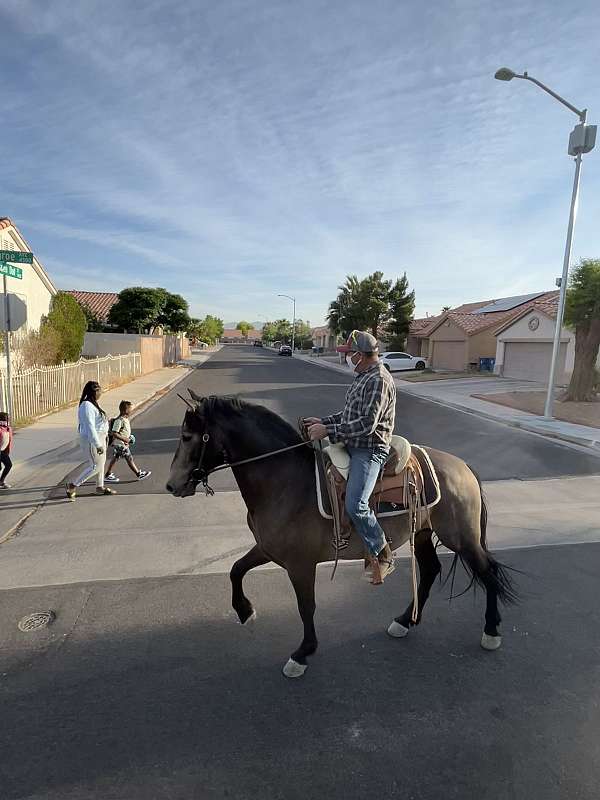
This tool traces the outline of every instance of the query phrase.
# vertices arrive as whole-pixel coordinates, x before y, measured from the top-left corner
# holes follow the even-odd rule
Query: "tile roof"
[[[240,330],[234,329],[225,329],[223,333],[221,338],[243,338]],[[247,338],[249,339],[253,338],[260,339],[262,338],[262,331],[252,329],[248,331]]]
[[[103,322],[107,322],[109,311],[116,302],[118,298],[118,294],[113,292],[93,292],[87,291],[69,290],[68,293],[74,296],[80,303],[88,308],[96,318]]]
[[[13,226],[13,222],[8,218],[0,218],[0,229],[4,229]]]
[[[440,315],[412,320],[410,327],[410,334],[421,338],[429,336],[442,320],[450,319],[468,335],[473,335],[494,326],[501,326],[513,317],[519,316],[526,310],[536,307],[552,316],[556,316],[558,303],[558,291],[554,290],[543,294],[534,300],[507,311],[479,314],[471,313],[475,310],[490,305],[493,301],[481,301],[463,304]]]

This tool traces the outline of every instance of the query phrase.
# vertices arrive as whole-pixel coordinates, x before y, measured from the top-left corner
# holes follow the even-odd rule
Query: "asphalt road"
[[[303,679],[293,682],[279,672],[301,631],[287,578],[280,570],[249,574],[246,590],[259,611],[252,629],[236,625],[228,607],[228,578],[224,575],[100,583],[2,593],[3,646],[0,652],[0,700],[2,708],[0,778],[2,800],[206,800],[221,798],[284,800],[345,800],[369,797],[426,800],[596,800],[600,781],[600,617],[597,613],[597,577],[600,572],[600,544],[510,552],[508,561],[531,574],[520,579],[524,603],[505,612],[503,649],[490,653],[479,648],[484,603],[482,595],[447,601],[448,589],[435,588],[422,625],[402,641],[388,638],[384,628],[405,604],[410,579],[406,561],[379,592],[358,579],[357,567],[343,567],[332,585],[328,570],[319,571],[317,625],[321,645]],[[6,622],[38,607],[54,607],[59,617],[47,633],[23,635]]]
[[[461,457],[477,470],[483,480],[548,478],[569,475],[600,474],[600,459],[550,440],[398,392],[396,431],[414,442],[451,452]],[[301,361],[281,357],[269,351],[247,346],[227,346],[177,386],[177,392],[184,394],[187,385],[201,395],[235,394],[246,400],[267,405],[294,425],[300,416],[320,416],[341,409],[349,381],[343,374]],[[141,486],[129,477],[126,465],[119,466],[118,473],[123,481],[117,488],[118,493],[163,492],[185,406],[172,391],[134,423],[137,438],[135,457],[139,466],[153,470],[153,476]],[[214,489],[237,489],[231,474],[221,473],[213,479]]]

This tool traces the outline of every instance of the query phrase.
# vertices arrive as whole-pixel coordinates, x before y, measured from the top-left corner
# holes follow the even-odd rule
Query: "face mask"
[[[346,356],[346,364],[353,369],[354,372],[356,372],[361,363],[362,357],[361,353],[354,353],[351,357]],[[358,355],[358,360],[356,363],[354,359]]]

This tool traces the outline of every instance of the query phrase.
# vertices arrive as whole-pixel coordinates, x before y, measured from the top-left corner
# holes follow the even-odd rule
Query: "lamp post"
[[[569,269],[572,249],[573,232],[577,213],[582,159],[582,155],[589,152],[594,148],[596,136],[596,125],[586,125],[587,109],[580,110],[538,80],[527,73],[519,74],[507,68],[501,68],[496,72],[494,77],[498,80],[507,81],[517,78],[530,81],[546,92],[578,116],[579,122],[570,134],[568,149],[568,154],[575,157],[575,173],[573,185],[563,264],[562,276],[560,280],[559,304],[554,335],[552,355],[544,413],[545,419],[552,419],[553,401],[553,394],[558,358],[560,350],[560,341],[563,322]]]
[[[277,296],[281,297],[285,297],[293,302],[293,311],[292,334],[292,355],[295,351],[295,331],[296,309],[296,301],[295,297],[290,296],[286,294],[278,294]]]

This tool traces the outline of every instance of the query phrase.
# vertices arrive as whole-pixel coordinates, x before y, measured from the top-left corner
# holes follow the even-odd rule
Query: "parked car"
[[[424,358],[415,356],[402,352],[385,352],[380,355],[380,361],[388,371],[393,372],[407,370],[424,370],[427,366],[427,362]]]
[[[256,347],[263,347],[263,345],[262,340],[256,339],[255,339],[253,343],[253,346]]]
[[[279,355],[282,356],[292,356],[292,348],[288,345],[281,345],[279,349]]]

